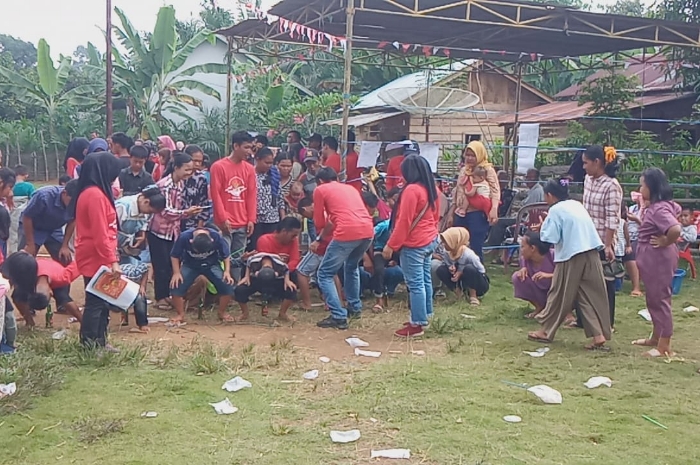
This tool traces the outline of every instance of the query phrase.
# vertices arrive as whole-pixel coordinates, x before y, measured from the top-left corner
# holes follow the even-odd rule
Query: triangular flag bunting
[[[400,46],[399,42],[396,41],[391,44],[398,50],[400,47]]]
[[[404,53],[405,53],[409,50],[411,45],[409,44],[402,44],[402,48]]]
[[[429,46],[423,46],[422,49],[423,54],[427,57],[430,57],[432,54],[432,48]]]
[[[378,47],[379,49],[383,49],[385,47],[389,44],[387,41],[381,41],[380,43],[379,41]]]
[[[443,48],[443,54],[447,57],[449,58],[451,55],[451,51],[449,49],[445,48],[444,50]]]

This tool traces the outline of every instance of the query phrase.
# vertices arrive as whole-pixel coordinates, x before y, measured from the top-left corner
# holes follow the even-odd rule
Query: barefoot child
[[[287,265],[281,256],[270,253],[257,253],[249,258],[247,262],[246,274],[235,289],[235,301],[240,304],[241,314],[236,321],[246,321],[249,317],[248,303],[251,296],[258,292],[266,296],[277,297],[283,299],[277,320],[287,322],[295,320],[286,313],[296,298],[296,285]],[[263,316],[267,316],[267,312],[263,308]]]
[[[679,218],[681,226],[681,231],[680,238],[677,244],[679,251],[684,251],[692,244],[697,241],[698,233],[697,227],[694,222],[693,214],[691,208],[683,208]]]
[[[184,231],[177,240],[171,253],[172,266],[174,271],[171,283],[173,305],[178,313],[173,323],[183,323],[185,319],[184,296],[199,276],[205,276],[215,287],[219,296],[218,315],[220,321],[232,323],[233,319],[226,311],[233,295],[233,280],[230,274],[230,249],[227,243],[218,232],[210,228],[197,228]],[[220,264],[222,261],[224,265],[223,270]]]
[[[638,244],[638,265],[641,279],[645,284],[647,307],[652,318],[653,330],[651,339],[638,339],[632,344],[651,347],[644,355],[649,357],[672,356],[670,343],[673,332],[673,324],[671,307],[672,293],[672,283],[678,260],[678,250],[676,243],[681,234],[681,226],[677,219],[681,209],[672,199],[673,192],[663,171],[657,168],[650,168],[645,170],[640,180],[641,186],[640,192],[649,205],[646,209],[639,229]]]
[[[485,168],[478,166],[474,168],[472,176],[472,184],[471,188],[465,192],[469,203],[472,207],[489,215],[492,206],[492,202],[490,198],[491,190],[487,181],[486,178],[487,173]]]
[[[70,295],[70,284],[80,276],[77,264],[74,260],[68,267],[63,267],[60,263],[48,258],[35,258],[30,254],[24,251],[19,251],[9,256],[2,266],[2,275],[8,279],[14,288],[12,297],[18,309],[24,318],[27,327],[35,327],[33,311],[38,310],[44,310],[48,307],[51,297],[55,298],[57,309],[61,308],[80,322],[82,321],[82,314]]]

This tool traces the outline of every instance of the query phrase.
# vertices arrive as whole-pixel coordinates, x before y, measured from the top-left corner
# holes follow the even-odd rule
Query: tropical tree
[[[186,42],[182,41],[177,32],[175,11],[172,6],[160,8],[153,32],[144,37],[134,27],[122,10],[115,9],[122,27],[114,26],[116,36],[126,51],[122,53],[116,46],[113,50],[114,64],[114,89],[117,98],[125,100],[128,120],[133,132],[145,137],[149,136],[154,137],[163,133],[163,127],[169,124],[164,115],[166,111],[186,119],[191,119],[187,112],[192,107],[202,108],[202,102],[191,92],[195,91],[221,100],[219,92],[210,86],[190,77],[198,73],[227,73],[226,65],[214,63],[185,67],[186,62],[196,48],[207,41],[213,44],[216,39],[208,30],[204,29],[197,32]],[[92,69],[104,75],[104,66],[94,64],[100,58],[89,52]],[[89,46],[88,51],[95,50],[93,46]]]
[[[61,56],[57,68],[50,56],[50,48],[44,39],[40,39],[37,54],[37,70],[36,79],[33,80],[11,68],[0,66],[0,90],[13,94],[17,99],[27,105],[35,105],[41,108],[48,118],[49,126],[52,137],[55,133],[56,118],[61,110],[66,107],[80,107],[95,106],[97,101],[87,96],[91,89],[84,86],[67,89],[67,84],[71,69],[71,58]]]

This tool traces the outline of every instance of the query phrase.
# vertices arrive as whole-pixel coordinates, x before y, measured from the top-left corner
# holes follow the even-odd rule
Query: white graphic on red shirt
[[[224,190],[230,195],[229,201],[236,202],[244,202],[242,197],[247,188],[246,188],[242,179],[242,178],[235,176],[230,179],[228,187]]]

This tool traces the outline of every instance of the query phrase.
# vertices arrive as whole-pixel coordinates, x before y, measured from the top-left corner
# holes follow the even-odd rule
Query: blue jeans
[[[195,268],[191,268],[184,264],[181,268],[181,273],[183,280],[181,284],[176,288],[171,290],[171,295],[175,297],[185,297],[190,288],[199,276],[204,276],[215,288],[218,295],[232,296],[234,293],[234,287],[223,280],[223,269],[218,265],[214,265],[209,267]]]
[[[362,306],[360,299],[360,279],[359,264],[371,243],[371,239],[364,239],[352,241],[338,241],[333,239],[329,245],[317,272],[317,282],[319,289],[325,298],[333,318],[341,320],[347,319],[348,310],[343,308],[333,279],[342,267],[343,269],[345,293],[350,312],[361,312]]]
[[[402,270],[399,266],[394,266],[385,268],[384,273],[384,284],[386,289],[386,293],[390,296],[395,295],[396,287],[404,281],[404,274]]]
[[[145,296],[139,294],[136,298],[133,304],[133,308],[136,319],[137,326],[142,327],[148,326],[147,304],[147,300]]]
[[[427,326],[428,320],[433,314],[431,263],[432,256],[437,244],[437,239],[426,246],[417,248],[403,247],[400,251],[400,261],[406,284],[408,288],[411,307],[410,323],[414,325]]]
[[[483,247],[489,233],[490,225],[486,214],[480,211],[468,212],[463,218],[455,214],[454,226],[466,228],[469,232],[470,236],[470,247],[479,257],[483,264]]]

